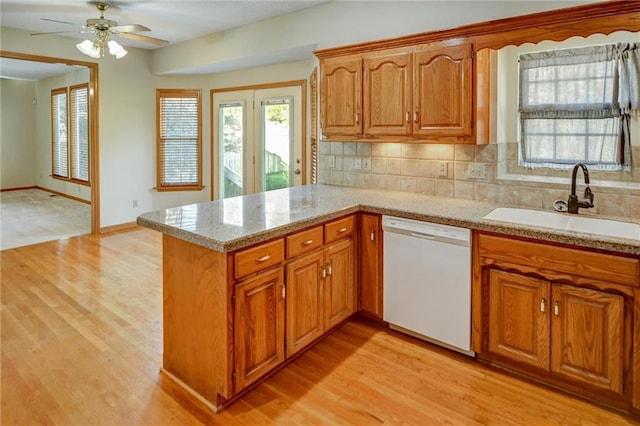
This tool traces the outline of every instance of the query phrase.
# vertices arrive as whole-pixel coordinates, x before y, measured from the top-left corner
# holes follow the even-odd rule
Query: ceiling
[[[166,40],[173,44],[241,26],[315,6],[328,0],[291,0],[283,1],[261,0],[235,0],[231,1],[215,0],[112,0],[105,0],[111,6],[104,14],[105,18],[115,21],[120,25],[141,24],[152,30],[141,34]],[[93,1],[77,0],[0,0],[0,25],[35,32],[65,32],[56,35],[86,40],[87,34],[79,33],[88,18],[98,18],[100,14]],[[4,57],[0,62],[0,76],[8,78],[20,78],[36,80],[63,72],[60,64],[47,64],[24,61],[8,61]],[[116,40],[124,46],[146,49],[155,49],[157,45],[121,38]],[[43,18],[66,22],[60,23],[43,20]],[[33,37],[47,37],[47,35],[39,35]]]

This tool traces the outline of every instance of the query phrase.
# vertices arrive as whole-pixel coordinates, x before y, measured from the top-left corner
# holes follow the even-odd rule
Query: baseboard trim
[[[67,194],[50,189],[38,186],[34,187],[33,188],[42,190],[60,196],[76,201],[91,205],[90,201]]]
[[[38,187],[36,186],[28,186],[26,187],[18,187],[12,188],[0,189],[0,192],[6,192],[22,190],[34,189],[38,189]]]
[[[131,228],[135,228],[139,226],[136,222],[130,222],[126,223],[115,225],[105,227],[101,227],[99,230],[99,234],[103,234],[108,233],[131,229]]]
[[[196,391],[182,381],[163,367],[161,367],[159,372],[160,374],[160,386],[175,399],[194,416],[206,424],[211,423],[216,414],[220,412],[222,408],[213,404]]]

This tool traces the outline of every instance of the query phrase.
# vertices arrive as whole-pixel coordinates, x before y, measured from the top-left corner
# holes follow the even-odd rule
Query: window
[[[89,183],[89,154],[88,101],[88,84],[83,84],[66,88],[52,89],[51,96],[52,153],[52,174],[55,178],[83,183]]]
[[[157,190],[161,191],[174,190],[202,190],[201,153],[201,90],[157,89]]]
[[[629,166],[629,121],[631,113],[638,111],[638,100],[627,99],[629,75],[636,76],[630,79],[637,81],[638,69],[624,64],[623,58],[640,54],[640,44],[621,43],[617,45],[608,45],[530,53],[519,55],[520,77],[520,95],[519,104],[520,126],[520,164],[530,167],[570,167],[579,161],[602,169],[619,170]]]
[[[52,173],[54,177],[61,178],[68,178],[68,148],[67,125],[67,88],[52,90],[51,95],[52,156]]]

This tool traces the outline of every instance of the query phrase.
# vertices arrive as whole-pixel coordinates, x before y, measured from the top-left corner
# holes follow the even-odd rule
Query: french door
[[[299,185],[302,184],[303,169],[302,130],[302,86],[288,86],[265,89],[213,92],[213,177],[214,199],[219,199]]]

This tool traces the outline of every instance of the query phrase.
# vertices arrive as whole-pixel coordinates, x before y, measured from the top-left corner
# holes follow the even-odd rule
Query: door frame
[[[91,203],[91,234],[98,234],[100,230],[99,166],[98,119],[98,108],[99,104],[98,99],[99,92],[98,87],[98,63],[87,62],[63,58],[36,55],[0,50],[0,57],[5,58],[37,62],[52,63],[60,63],[68,65],[83,66],[89,68],[89,116],[90,120],[89,127],[89,136],[90,140],[89,147],[90,151],[89,162],[89,167]]]
[[[249,90],[258,90],[285,87],[299,86],[301,91],[301,133],[302,137],[301,146],[301,168],[302,172],[301,185],[305,185],[307,180],[306,177],[307,169],[306,165],[307,161],[307,118],[306,79],[294,80],[254,85],[232,87],[213,89],[210,90],[210,159],[211,169],[210,174],[211,178],[211,182],[210,200],[214,200],[215,185],[216,173],[214,169],[216,167],[214,155],[215,149],[215,135],[216,129],[214,125],[214,95],[218,93]]]

